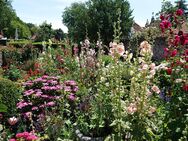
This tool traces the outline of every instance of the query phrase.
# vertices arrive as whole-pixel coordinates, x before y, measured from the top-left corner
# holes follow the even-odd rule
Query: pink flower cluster
[[[17,108],[21,111],[22,115],[26,118],[28,118],[33,115],[36,117],[38,117],[35,115],[39,115],[43,113],[46,108],[48,108],[50,111],[50,107],[52,107],[56,106],[56,101],[61,98],[61,91],[63,87],[60,83],[59,77],[51,76],[44,75],[44,76],[38,78],[34,80],[30,80],[24,83],[23,85],[25,88],[25,90],[23,94],[23,99],[19,102],[17,104]]]
[[[37,136],[32,133],[27,132],[23,132],[21,133],[17,133],[15,137],[16,138],[12,138],[8,140],[11,141],[15,141],[19,140],[26,141],[35,141],[39,138]]]

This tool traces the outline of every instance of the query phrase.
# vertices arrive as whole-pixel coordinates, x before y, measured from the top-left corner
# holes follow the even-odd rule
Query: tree
[[[6,36],[7,32],[8,29],[12,20],[16,19],[16,15],[13,9],[12,8],[11,3],[10,1],[0,0],[0,30],[3,30],[4,31]]]
[[[32,36],[37,34],[37,33],[39,29],[39,27],[34,24],[30,23],[27,23],[27,25],[29,28]]]
[[[169,13],[169,14],[174,12],[175,10],[176,9],[170,1],[167,1],[163,0],[161,8],[161,11],[158,13],[159,15],[163,13]]]
[[[68,28],[69,32],[69,36],[75,41],[80,41],[84,39],[85,38],[87,26],[89,25],[90,19],[88,13],[89,9],[87,7],[85,3],[74,3],[69,7],[67,7],[63,13],[62,18],[63,16],[63,22]]]
[[[64,37],[65,35],[62,29],[59,28],[59,29],[54,30],[55,38],[56,40],[61,41]]]
[[[35,40],[40,41],[47,41],[47,40],[52,38],[53,32],[52,26],[51,23],[49,25],[46,21],[42,23],[39,27],[39,29],[37,35],[37,39]]]
[[[10,23],[10,27],[8,28],[8,32],[11,37],[14,37],[15,36],[15,32],[16,28],[18,30],[18,34],[20,39],[28,39],[31,35],[30,29],[29,28],[26,23],[25,23],[18,18],[15,18],[17,19],[11,21]]]
[[[132,14],[132,10],[130,10],[130,6],[127,0],[89,0],[88,2],[84,3],[73,3],[70,8],[66,8],[64,13],[63,14],[63,20],[64,24],[68,27],[69,31],[69,35],[76,36],[79,41],[84,39],[87,36],[90,40],[95,41],[99,38],[97,32],[100,32],[101,38],[103,41],[103,43],[107,44],[111,41],[113,40],[113,26],[115,22],[117,22],[118,17],[117,13],[119,8],[121,12],[120,18],[121,22],[122,37],[121,38],[122,42],[123,41],[127,40],[129,36],[129,33],[131,29],[133,21]]]
[[[27,38],[32,35],[31,34],[27,25],[18,17],[17,17],[16,13],[13,9],[11,4],[11,0],[0,0],[0,31],[3,31],[4,32],[4,36],[9,37],[13,37],[15,36],[15,32],[16,28],[18,29],[19,33],[19,37],[22,38]]]

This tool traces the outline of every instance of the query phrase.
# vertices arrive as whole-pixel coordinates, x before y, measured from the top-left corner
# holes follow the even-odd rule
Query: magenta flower
[[[28,141],[34,141],[38,139],[38,137],[34,135],[30,134],[32,135],[30,135],[25,139]]]
[[[178,9],[176,12],[176,15],[181,16],[182,16],[184,12],[183,11],[182,9]]]
[[[33,89],[29,89],[31,90],[28,90],[24,92],[24,96],[28,96],[33,94],[35,91]]]
[[[55,102],[51,102],[53,101],[49,102],[45,105],[52,107],[50,106],[55,106]]]
[[[32,107],[33,112],[34,111],[38,110],[38,107],[34,106],[35,107]]]

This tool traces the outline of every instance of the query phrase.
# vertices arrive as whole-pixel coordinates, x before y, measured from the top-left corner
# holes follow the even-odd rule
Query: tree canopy
[[[128,1],[124,0],[90,0],[84,3],[74,3],[69,7],[67,7],[63,13],[62,18],[63,16],[63,23],[67,26],[69,31],[69,35],[72,37],[74,41],[80,41],[87,37],[92,41],[96,41],[98,37],[97,31],[98,32],[99,32],[104,43],[107,44],[111,41],[113,40],[114,29],[113,28],[114,23],[118,21],[118,15],[117,15],[119,8],[121,12],[120,16],[122,35],[121,40],[124,41],[129,37],[129,33],[133,23],[132,10],[130,9],[130,5]]]

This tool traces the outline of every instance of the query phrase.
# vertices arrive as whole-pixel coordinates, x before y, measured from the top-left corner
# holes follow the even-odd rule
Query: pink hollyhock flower
[[[155,85],[154,86],[153,85],[151,89],[153,89],[151,90],[158,94],[160,93],[160,89]]]
[[[173,45],[174,43],[174,46],[178,46],[180,42],[180,36],[176,35],[174,41]]]
[[[127,113],[130,114],[134,114],[137,110],[137,105],[134,103],[130,103],[130,104],[127,108]]]
[[[164,28],[167,29],[171,27],[172,26],[170,22],[171,21],[165,20],[163,20],[162,23]],[[161,25],[161,24],[160,23],[160,25]]]
[[[178,9],[176,12],[176,15],[181,16],[182,16],[184,12],[183,11],[182,9]]]
[[[15,117],[10,118],[8,119],[8,123],[11,125],[15,125],[18,121],[19,120]]]
[[[164,32],[165,27],[163,23],[161,21],[160,25],[161,31]]]
[[[156,65],[154,64],[156,63],[151,63],[150,66],[151,70],[154,70]]]
[[[177,54],[177,50],[175,49],[171,52],[170,56],[173,57],[175,57]]]

